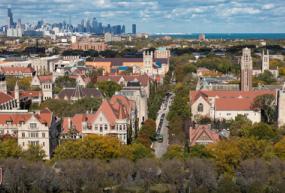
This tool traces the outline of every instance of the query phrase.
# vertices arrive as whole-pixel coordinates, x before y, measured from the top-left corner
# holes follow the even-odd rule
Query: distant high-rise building
[[[13,14],[11,8],[8,8],[8,14],[7,12],[8,16],[8,28],[13,28],[14,24],[13,18]]]
[[[136,24],[132,24],[132,34],[136,34]]]
[[[252,76],[253,72],[252,68],[253,64],[251,54],[251,50],[249,48],[245,48],[242,50],[241,65],[241,90],[244,91],[250,91],[252,87]]]
[[[121,33],[124,34],[125,34],[126,31],[125,26],[124,24],[122,27]]]

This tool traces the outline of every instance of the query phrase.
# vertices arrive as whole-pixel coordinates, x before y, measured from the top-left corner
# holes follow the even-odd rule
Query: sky
[[[285,0],[0,0],[0,25],[6,24],[7,20],[7,7],[9,6],[13,9],[14,21],[21,17],[22,23],[29,22],[35,22],[41,19],[50,23],[63,21],[64,20],[68,22],[70,16],[72,24],[76,24],[85,18],[91,18],[95,17],[104,24],[125,24],[127,31],[131,32],[131,23],[137,23],[137,31],[141,32],[156,33],[271,33],[285,32]]]

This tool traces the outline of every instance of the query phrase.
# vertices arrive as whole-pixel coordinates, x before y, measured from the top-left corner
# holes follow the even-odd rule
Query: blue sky
[[[127,31],[131,31],[131,23],[137,23],[139,32],[145,32],[154,33],[159,32],[192,33],[209,32],[207,33],[221,32],[225,33],[258,32],[285,32],[285,0],[0,0],[0,24],[4,25],[6,22],[7,10],[8,5],[12,7],[14,15],[14,19],[21,18],[23,22],[30,22],[42,19],[47,22],[57,22],[66,20],[67,22],[70,14],[73,24],[79,23],[82,18],[90,18],[94,17],[106,24],[126,24]]]

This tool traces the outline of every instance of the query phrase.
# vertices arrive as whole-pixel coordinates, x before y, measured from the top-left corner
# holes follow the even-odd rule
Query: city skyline
[[[76,24],[80,23],[81,18],[90,18],[94,17],[106,24],[125,24],[127,26],[127,31],[131,31],[131,24],[136,23],[139,27],[138,32],[159,33],[163,32],[170,33],[190,33],[201,32],[212,33],[257,32],[284,32],[285,26],[284,20],[285,14],[285,3],[281,0],[268,1],[262,0],[255,1],[243,0],[237,0],[233,1],[227,0],[209,0],[205,1],[191,0],[178,0],[174,2],[167,0],[137,0],[133,1],[121,0],[94,0],[92,1],[82,0],[74,2],[73,0],[44,0],[40,2],[36,0],[3,0],[0,6],[0,24],[3,25],[7,23],[7,8],[10,6],[13,10],[15,21],[19,18],[24,22],[37,22],[40,18],[47,22],[61,22],[64,20],[69,23],[69,17],[71,18],[72,24]]]

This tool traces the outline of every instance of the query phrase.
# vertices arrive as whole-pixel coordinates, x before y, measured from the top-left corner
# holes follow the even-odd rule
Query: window
[[[100,132],[103,132],[103,127],[104,126],[100,125]]]
[[[106,123],[104,126],[105,131],[106,130],[108,130],[108,125]]]
[[[94,126],[95,130],[98,130],[98,125],[96,123]]]
[[[45,138],[45,133],[42,133],[42,138]]]
[[[119,129],[121,132],[122,128],[122,125],[119,125]]]
[[[32,129],[36,129],[37,125],[36,123],[30,123],[30,128]]]
[[[23,142],[22,144],[23,148],[25,146],[25,142]]]
[[[231,113],[227,113],[227,116],[231,116]]]
[[[199,102],[198,109],[197,108],[198,112],[203,112],[203,105],[204,104],[200,103]]]
[[[45,142],[43,142],[43,147],[45,147]]]
[[[29,141],[28,143],[31,145],[39,145],[39,141]]]
[[[25,133],[22,133],[22,138],[25,138]]]
[[[38,138],[38,133],[36,132],[31,132],[30,135],[31,138]]]

